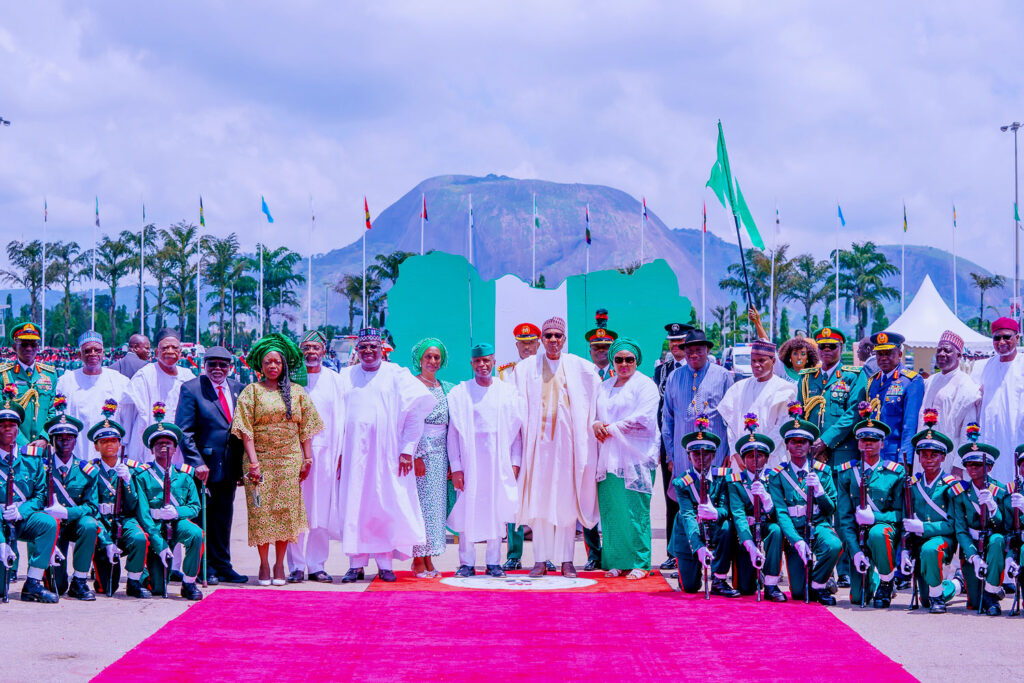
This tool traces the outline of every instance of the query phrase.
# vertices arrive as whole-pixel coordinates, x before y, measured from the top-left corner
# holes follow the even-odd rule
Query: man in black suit
[[[128,353],[123,357],[113,363],[110,367],[130,379],[133,377],[136,372],[149,363],[150,359],[151,347],[149,339],[145,335],[139,334],[134,334],[129,338],[128,349]]]
[[[670,352],[669,358],[655,368],[654,379],[659,391],[660,397],[658,413],[658,425],[660,430],[662,424],[662,409],[664,402],[665,389],[669,375],[685,361],[684,341],[686,334],[692,330],[692,326],[679,323],[670,323],[665,326]],[[671,539],[675,519],[678,512],[678,504],[668,494],[672,478],[670,466],[672,459],[671,454],[667,455],[663,442],[661,448],[660,466],[666,503],[666,540]],[[659,567],[663,570],[668,570],[677,568],[675,560],[669,551],[667,560]]]
[[[204,373],[197,378],[184,383],[181,387],[175,422],[184,434],[180,447],[185,463],[196,468],[195,476],[208,487],[209,495],[206,502],[206,545],[209,582],[247,583],[248,577],[236,573],[230,563],[230,538],[235,491],[242,476],[243,445],[230,431],[231,418],[243,385],[227,376],[233,364],[233,357],[224,347],[216,346],[207,350],[204,360]]]

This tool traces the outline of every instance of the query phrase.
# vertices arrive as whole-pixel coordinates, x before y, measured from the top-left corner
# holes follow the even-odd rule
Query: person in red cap
[[[993,347],[996,355],[988,359],[981,368],[973,373],[978,380],[982,390],[982,401],[980,409],[980,422],[985,432],[985,441],[997,449],[1001,455],[996,460],[991,472],[993,478],[1004,484],[1014,477],[1013,452],[1021,440],[1020,426],[1024,417],[1024,402],[1020,397],[1020,388],[1024,383],[1024,356],[1018,353],[1019,333],[1019,324],[1011,318],[1003,317],[994,321],[991,326]]]

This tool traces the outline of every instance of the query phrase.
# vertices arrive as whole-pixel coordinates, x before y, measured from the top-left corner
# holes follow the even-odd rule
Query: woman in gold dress
[[[232,423],[232,433],[243,441],[248,467],[245,479],[249,545],[257,547],[260,556],[259,585],[285,585],[284,559],[288,542],[296,542],[299,534],[307,529],[307,521],[300,484],[309,473],[312,462],[311,438],[325,427],[302,385],[305,368],[298,348],[292,340],[280,334],[269,334],[255,343],[247,358],[248,366],[261,369],[262,381],[247,385],[239,396]],[[275,562],[272,576],[269,561],[269,543],[275,545]]]

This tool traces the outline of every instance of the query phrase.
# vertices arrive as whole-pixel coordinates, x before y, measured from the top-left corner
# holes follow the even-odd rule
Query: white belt
[[[799,517],[806,516],[806,505],[798,505],[794,506],[790,506],[787,508],[788,512],[791,517]]]
[[[424,423],[423,437],[430,437],[443,435],[447,434],[448,424],[442,424]]]

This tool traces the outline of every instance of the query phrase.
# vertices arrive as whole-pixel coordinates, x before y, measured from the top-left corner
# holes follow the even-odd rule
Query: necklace
[[[417,376],[418,379],[427,386],[433,388],[440,386],[440,381],[435,378],[434,380],[427,380],[422,374]]]

